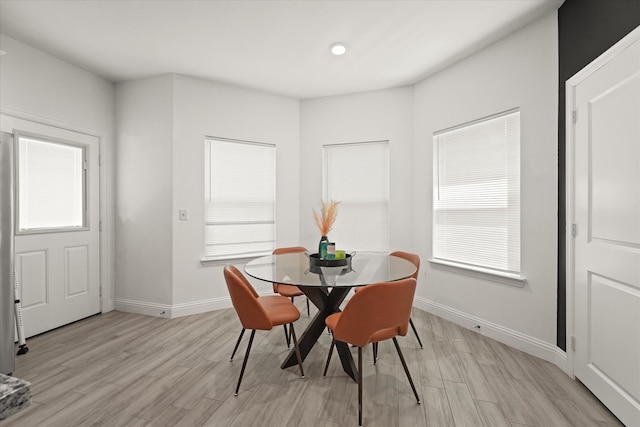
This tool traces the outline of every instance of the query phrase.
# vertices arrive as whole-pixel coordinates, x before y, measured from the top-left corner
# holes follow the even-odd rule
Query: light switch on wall
[[[185,209],[180,209],[179,212],[179,219],[183,221],[188,220],[188,211]]]

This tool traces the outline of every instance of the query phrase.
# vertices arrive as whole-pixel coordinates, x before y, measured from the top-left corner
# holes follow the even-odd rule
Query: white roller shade
[[[329,234],[329,239],[335,242],[338,249],[369,251],[389,251],[389,158],[388,141],[330,145],[323,146],[324,166],[324,199],[339,201],[337,219],[333,230]]]
[[[209,258],[228,258],[266,254],[270,253],[275,247],[275,191],[276,149],[274,145],[215,139],[206,139],[205,147],[205,256]]]
[[[436,259],[513,273],[520,273],[520,111],[513,111],[434,134],[434,231],[433,254]]]

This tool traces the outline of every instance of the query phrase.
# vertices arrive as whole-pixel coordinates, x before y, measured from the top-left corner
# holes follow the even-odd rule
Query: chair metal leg
[[[335,339],[332,339],[326,363],[323,375],[323,377],[327,377],[326,376],[331,358],[332,357],[333,349],[335,345]]]
[[[423,348],[423,345],[418,334],[415,326],[411,318],[410,319],[410,324],[417,339],[421,348]]]
[[[236,343],[230,359],[230,361],[232,361],[238,348],[242,338],[245,331],[245,330],[246,329],[242,328],[240,335]]]
[[[393,337],[393,341],[401,361],[406,374],[409,381],[418,404],[420,404],[420,399],[418,395],[412,379],[406,363],[401,350],[397,341],[396,337]]]
[[[290,348],[290,335],[287,329],[287,325],[285,323],[283,326],[284,328],[285,338],[287,346],[287,348]]]
[[[246,353],[244,359],[240,374],[237,385],[234,395],[237,396],[246,366],[249,355],[256,330],[254,329],[251,334]]]
[[[300,369],[301,377],[305,378],[303,367],[302,358],[300,352],[298,343],[293,324],[292,322],[290,325],[290,335],[293,339],[295,352],[296,352],[296,355]]]
[[[362,362],[362,347],[358,347],[358,372],[357,376],[358,380],[358,412],[359,426],[362,427],[362,390],[363,386],[362,381],[363,383]]]
[[[375,342],[372,344],[373,356],[374,365],[377,364],[378,346],[378,342]]]

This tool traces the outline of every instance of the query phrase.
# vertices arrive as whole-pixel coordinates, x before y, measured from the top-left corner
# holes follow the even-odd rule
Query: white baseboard
[[[575,378],[573,368],[568,358],[567,353],[560,348],[556,346],[556,356],[554,361],[550,361],[561,369],[570,377],[573,379]]]
[[[452,322],[465,328],[476,331],[480,334],[540,358],[556,365],[568,373],[566,353],[556,346],[538,339],[471,315],[463,312],[420,297],[416,296],[414,299],[414,306],[425,311]]]
[[[230,297],[226,296],[211,299],[171,305],[132,300],[118,299],[114,300],[115,310],[126,312],[166,318],[175,318],[228,308],[232,307]]]
[[[102,313],[104,313],[112,311],[115,309],[115,304],[113,300],[103,300],[102,305]]]
[[[171,318],[180,317],[228,308],[232,308],[231,299],[227,295],[226,297],[221,297],[205,300],[192,302],[173,305],[171,309],[172,314]]]
[[[131,313],[147,315],[157,317],[163,317],[170,318],[171,310],[171,306],[169,305],[133,300],[119,299],[115,298],[114,302],[116,310]]]

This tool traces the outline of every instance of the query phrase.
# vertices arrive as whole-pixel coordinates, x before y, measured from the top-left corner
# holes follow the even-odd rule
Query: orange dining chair
[[[396,251],[389,254],[392,256],[396,256],[408,260],[416,266],[416,271],[411,277],[418,280],[420,265],[420,257],[416,254],[411,253],[402,251]],[[411,318],[409,320],[412,329],[421,348],[424,348],[415,326]]]
[[[290,298],[293,303],[295,297],[304,295],[300,289],[296,286],[283,284],[273,283],[273,288],[274,292],[286,297]],[[276,248],[273,252],[274,255],[280,254],[293,253],[302,253],[307,251],[306,247],[297,246],[295,247],[290,247]],[[307,307],[307,311],[308,317],[310,314],[310,309],[309,302],[308,298],[306,302]]]
[[[323,375],[326,376],[330,361],[336,341],[347,343],[358,347],[358,365],[357,372],[358,394],[358,415],[359,425],[362,426],[362,349],[366,344],[392,339],[418,404],[420,400],[398,342],[396,336],[405,336],[408,330],[409,322],[416,286],[416,281],[413,277],[398,281],[373,284],[364,287],[350,299],[342,312],[335,313],[327,317],[325,321],[327,326],[333,334],[333,338]]]
[[[294,302],[294,297],[303,295],[303,292],[296,286],[283,284],[273,283],[273,292],[285,297],[290,298],[292,303]],[[307,251],[306,247],[296,246],[294,247],[289,247],[277,248],[273,251],[273,255],[291,253],[301,253]],[[285,337],[288,349],[290,346],[290,336],[285,325]],[[306,301],[308,318],[310,315],[310,309],[308,297]]]
[[[416,271],[411,277],[418,280],[419,271],[420,265],[420,257],[416,254],[411,253],[402,251],[397,251],[390,253],[390,255],[402,258],[412,263],[416,266]],[[423,348],[423,345],[416,328],[411,318],[410,317],[409,322],[414,334],[421,348]],[[377,359],[378,349],[377,343],[372,346],[373,350],[374,364],[377,364]],[[354,291],[357,292],[360,288],[355,288]]]
[[[234,395],[237,396],[250,352],[256,330],[270,330],[276,326],[289,324],[291,337],[293,338],[294,346],[302,379],[304,375],[301,357],[293,324],[300,316],[299,310],[284,296],[267,296],[259,297],[255,290],[241,272],[235,266],[229,265],[224,268],[224,275],[232,302],[243,328],[231,356],[232,361],[246,328],[252,330]]]

